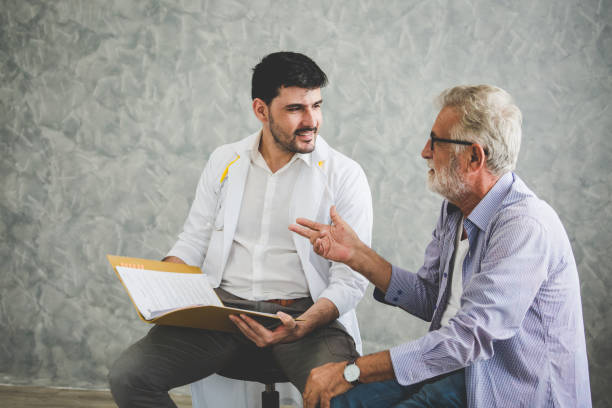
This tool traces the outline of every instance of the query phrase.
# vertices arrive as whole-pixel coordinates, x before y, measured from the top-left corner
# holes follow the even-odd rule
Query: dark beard
[[[276,132],[274,120],[270,116],[270,132],[276,144],[282,149],[289,152],[294,153],[299,153],[304,154],[313,152],[310,150],[299,149],[296,145],[295,142],[297,134],[301,132],[308,131],[313,131],[316,136],[317,131],[317,127],[311,128],[302,128],[298,129],[294,132],[293,137],[289,142],[285,142],[279,135],[280,132]]]

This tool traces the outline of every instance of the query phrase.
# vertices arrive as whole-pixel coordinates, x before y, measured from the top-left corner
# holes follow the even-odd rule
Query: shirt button
[[[444,274],[443,272],[443,277],[447,277],[448,274],[445,272]]]
[[[394,297],[391,299],[395,302],[396,302],[400,299],[398,297]]]
[[[398,290],[397,293],[398,295],[402,295],[403,291],[402,293],[402,290]]]

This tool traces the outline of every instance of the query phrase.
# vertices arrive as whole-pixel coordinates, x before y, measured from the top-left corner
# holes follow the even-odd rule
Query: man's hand
[[[290,224],[289,229],[298,234],[309,239],[313,247],[314,252],[327,259],[345,264],[355,271],[361,274],[382,291],[386,292],[391,278],[392,270],[391,264],[362,242],[357,235],[345,221],[338,215],[335,206],[331,206],[330,213],[332,224],[328,225],[302,218],[296,220],[297,224]]]
[[[303,337],[318,327],[328,324],[338,318],[339,314],[337,309],[333,302],[326,298],[321,297],[299,317],[299,321],[294,320],[290,315],[280,311],[276,312],[282,323],[282,325],[271,331],[253,319],[245,315],[230,315],[229,317],[245,336],[255,343],[258,347],[265,347],[273,344],[293,342]]]
[[[309,239],[315,252],[319,255],[330,260],[349,264],[358,248],[363,245],[356,233],[351,228],[337,213],[335,206],[331,206],[330,213],[332,224],[330,225],[323,224],[303,218],[299,218],[295,221],[300,225],[293,224],[289,226],[290,230]]]
[[[164,258],[163,257],[162,262],[178,263],[181,264],[185,264],[185,263],[181,258],[174,256],[168,256]]]
[[[304,408],[314,408],[320,406],[322,408],[329,408],[331,399],[335,396],[343,393],[349,390],[353,386],[344,379],[343,373],[347,362],[340,362],[338,363],[329,363],[312,369],[308,378],[303,395],[304,404]]]
[[[305,334],[296,321],[289,315],[279,311],[277,314],[283,324],[273,330],[268,329],[253,319],[246,315],[230,315],[229,317],[242,333],[259,347],[265,347],[279,343],[286,343],[294,341],[300,338]]]

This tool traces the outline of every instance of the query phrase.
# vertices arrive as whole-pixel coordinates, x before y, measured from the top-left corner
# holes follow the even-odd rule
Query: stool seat
[[[284,373],[276,363],[272,353],[265,349],[251,355],[246,359],[236,359],[233,364],[218,372],[219,375],[232,379],[246,381],[259,382],[265,384],[265,389],[262,393],[262,408],[279,408],[279,394],[275,389],[275,383],[288,382],[289,380]],[[241,365],[241,361],[247,361],[249,362]]]
[[[220,375],[229,378],[238,380],[258,382],[265,384],[288,382],[289,380],[284,373],[276,363],[272,353],[268,350],[263,349],[259,352],[244,359],[237,359],[229,366],[217,373]],[[245,364],[240,363],[245,360],[249,362]]]
[[[265,384],[279,383],[284,382],[289,382],[289,380],[281,370],[276,368],[266,368],[262,367],[259,371],[254,371],[250,372],[246,370],[221,370],[218,374],[224,377],[237,380],[257,382]]]

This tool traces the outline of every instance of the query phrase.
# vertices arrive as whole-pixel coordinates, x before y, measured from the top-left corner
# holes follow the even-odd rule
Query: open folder
[[[107,255],[108,259],[131,299],[141,319],[147,323],[176,326],[181,326],[230,332],[239,332],[238,328],[229,319],[229,315],[246,314],[267,326],[281,323],[276,315],[225,306],[211,287],[206,277],[198,267],[181,264],[136,258]]]

